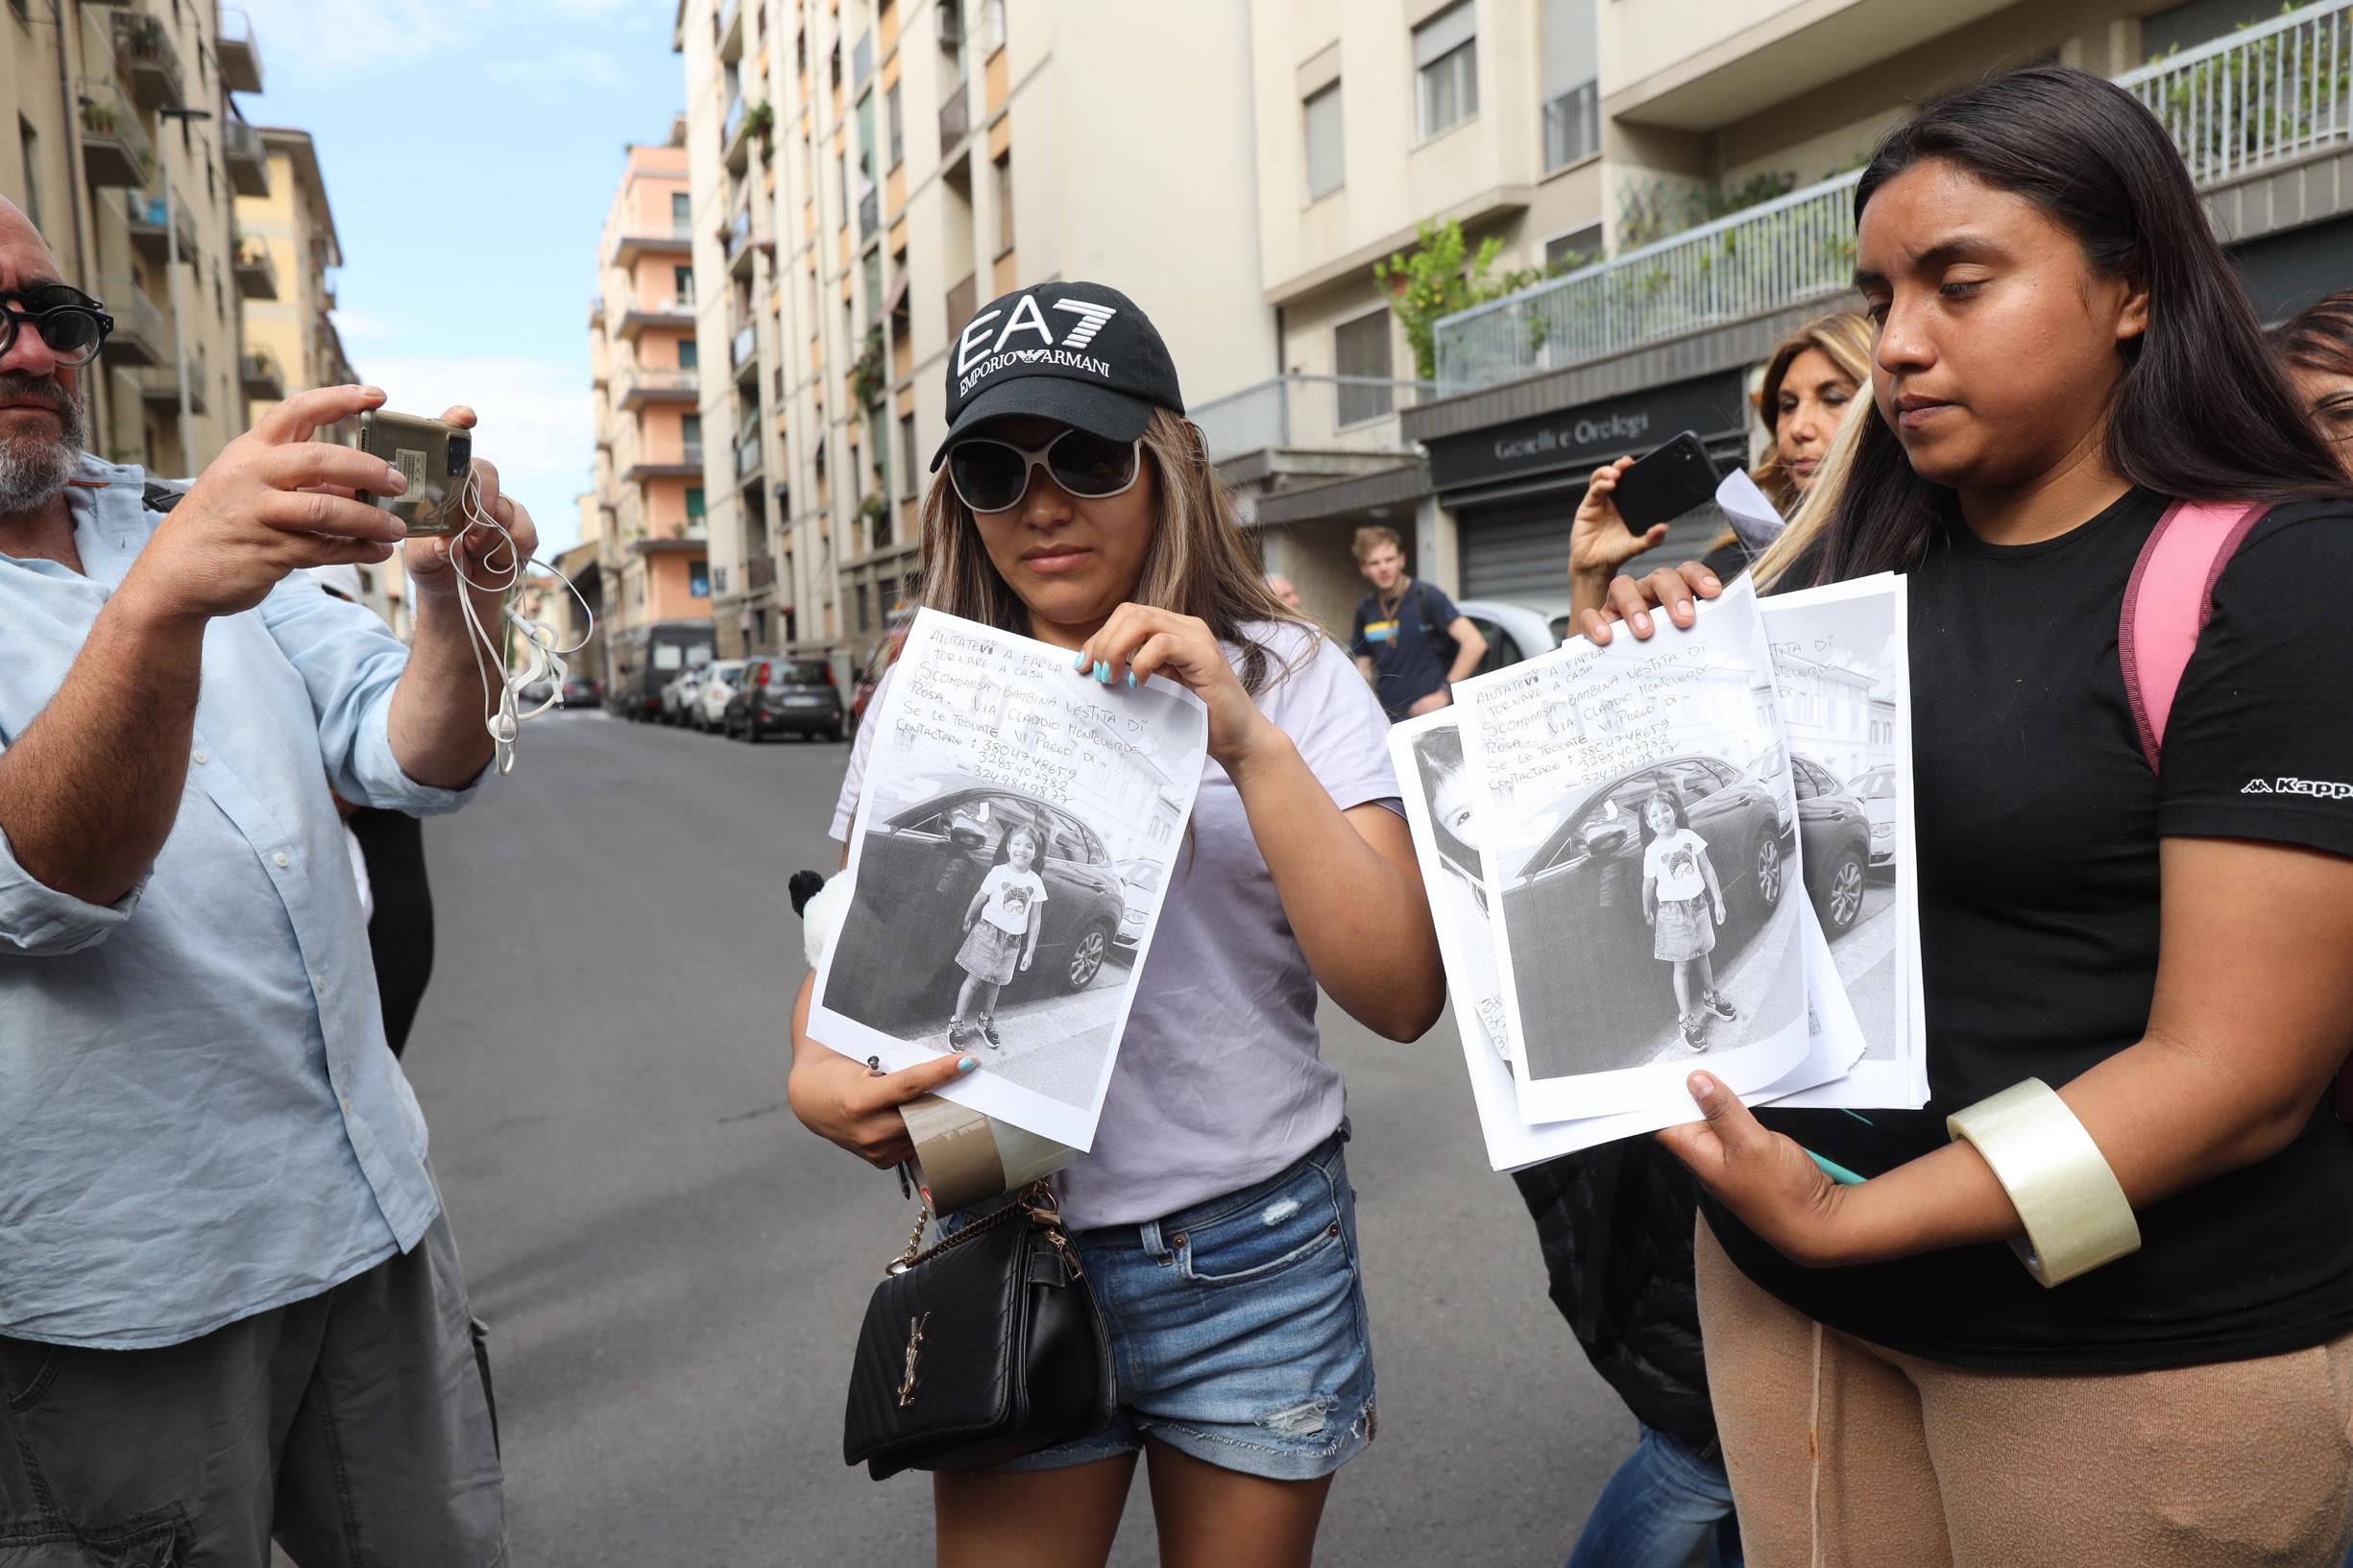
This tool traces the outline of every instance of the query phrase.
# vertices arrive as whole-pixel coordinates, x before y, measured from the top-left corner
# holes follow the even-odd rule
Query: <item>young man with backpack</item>
[[[1450,685],[1474,673],[1487,653],[1486,640],[1442,591],[1405,575],[1401,537],[1387,526],[1368,526],[1357,529],[1352,549],[1360,569],[1374,589],[1357,606],[1349,646],[1359,669],[1371,684],[1393,724],[1450,705]]]

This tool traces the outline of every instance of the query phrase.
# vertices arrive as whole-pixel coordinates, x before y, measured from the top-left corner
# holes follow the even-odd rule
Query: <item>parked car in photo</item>
[[[715,661],[703,670],[699,686],[691,699],[683,705],[682,712],[691,727],[705,733],[715,733],[718,730],[725,709],[748,662],[740,659]]]
[[[1818,912],[1826,937],[1834,940],[1855,927],[1860,915],[1872,842],[1866,806],[1827,769],[1810,759],[1793,753],[1790,762],[1801,845],[1804,880]]]
[[[719,728],[731,738],[740,734],[754,744],[769,734],[796,735],[813,741],[821,736],[839,742],[846,735],[844,708],[828,661],[773,654],[753,658],[725,705]]]
[[[1848,788],[1862,804],[1870,822],[1870,864],[1874,869],[1892,867],[1897,859],[1897,794],[1896,770],[1893,765],[1882,765],[1866,770],[1850,782]]]
[[[1469,620],[1488,643],[1488,651],[1473,674],[1486,674],[1553,650],[1572,635],[1568,595],[1536,595],[1521,599],[1464,599],[1456,601],[1456,609]]]
[[[696,698],[703,670],[709,666],[707,662],[680,671],[661,687],[657,717],[660,722],[673,725],[686,722],[688,714]]]
[[[1688,756],[1645,765],[1600,784],[1576,802],[1536,852],[1512,871],[1502,893],[1506,923],[1517,930],[1555,929],[1576,937],[1562,943],[1543,977],[1521,977],[1522,1020],[1530,1039],[1638,1039],[1658,1032],[1675,1013],[1665,967],[1653,958],[1653,931],[1641,910],[1644,847],[1638,824],[1639,803],[1662,785],[1682,797],[1691,829],[1707,843],[1729,913],[1712,956],[1719,973],[1735,958],[1781,902],[1791,842],[1782,825],[1775,791],[1769,784],[1713,758]]]
[[[1120,875],[1098,835],[1074,816],[1017,791],[994,787],[952,787],[931,796],[869,829],[860,850],[859,893],[843,922],[834,961],[836,973],[858,973],[861,977],[861,1020],[887,1031],[945,1025],[962,972],[953,961],[963,938],[963,916],[1008,831],[1022,825],[1037,831],[1045,849],[1036,868],[1048,890],[1033,964],[1005,988],[1005,1002],[1081,991],[1096,981],[1120,929],[1125,906]]]
[[[593,708],[598,706],[602,697],[602,688],[594,679],[582,675],[572,675],[565,681],[560,697],[560,706],[567,708]]]
[[[713,631],[709,621],[669,620],[616,630],[609,634],[612,680],[604,695],[607,708],[617,715],[638,720],[662,716],[661,693],[665,685],[683,670],[697,669],[711,661],[714,651]]]
[[[1148,859],[1136,858],[1121,862],[1119,868],[1124,905],[1120,927],[1114,937],[1115,948],[1131,956],[1138,947],[1142,929],[1166,869],[1161,864]]]

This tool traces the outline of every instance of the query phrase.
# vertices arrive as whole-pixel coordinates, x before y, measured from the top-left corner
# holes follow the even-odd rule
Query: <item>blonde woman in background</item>
[[[1770,446],[1751,477],[1784,517],[1792,514],[1813,487],[1846,412],[1868,380],[1871,325],[1858,313],[1844,311],[1824,315],[1792,332],[1777,347],[1763,373],[1758,406]],[[1626,526],[1612,497],[1619,476],[1635,459],[1627,455],[1596,469],[1571,526],[1569,570],[1572,611],[1601,607],[1612,578],[1632,559],[1659,545],[1666,536],[1665,523],[1637,535]],[[1704,563],[1725,580],[1735,576],[1750,564],[1747,552],[1728,529],[1711,545]]]

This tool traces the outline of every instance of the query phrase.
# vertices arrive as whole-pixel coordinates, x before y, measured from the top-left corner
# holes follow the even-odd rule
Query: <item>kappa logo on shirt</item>
[[[2242,794],[2264,794],[2272,793],[2296,794],[2330,800],[2353,800],[2353,784],[2339,782],[2307,780],[2283,776],[2270,780],[2257,778],[2250,780],[2242,789]]]

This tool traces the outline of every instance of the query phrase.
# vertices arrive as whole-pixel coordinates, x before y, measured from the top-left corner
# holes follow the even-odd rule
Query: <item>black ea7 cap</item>
[[[957,440],[983,422],[1012,415],[1045,418],[1114,442],[1140,438],[1154,408],[1184,412],[1176,373],[1165,343],[1140,308],[1117,290],[1090,282],[1049,282],[1015,291],[991,302],[975,314],[952,346],[947,371],[947,436],[930,463],[934,471]]]

